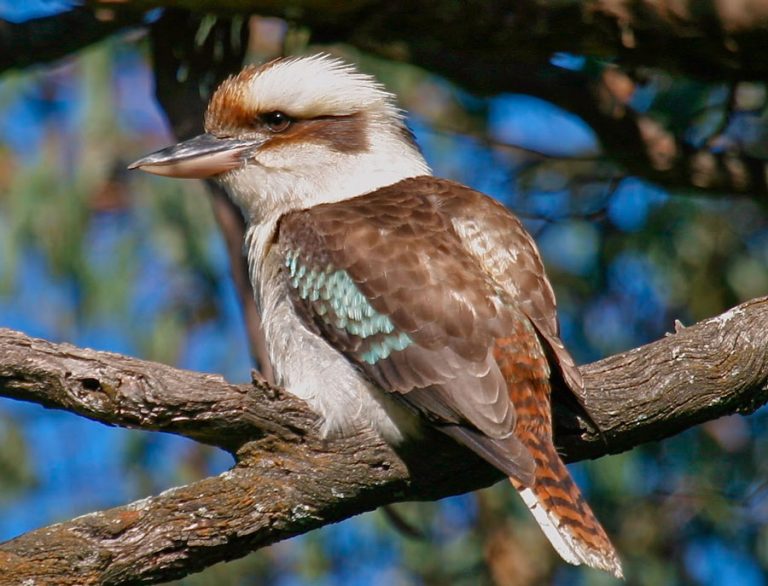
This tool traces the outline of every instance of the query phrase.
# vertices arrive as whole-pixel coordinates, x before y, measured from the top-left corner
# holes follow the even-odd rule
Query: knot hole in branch
[[[99,380],[94,378],[87,377],[79,379],[80,384],[85,391],[94,392],[102,390],[102,386]]]

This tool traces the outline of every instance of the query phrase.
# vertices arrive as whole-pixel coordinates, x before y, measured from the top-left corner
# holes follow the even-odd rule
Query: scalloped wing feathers
[[[534,326],[501,287],[468,252],[443,208],[442,189],[469,189],[428,177],[406,181],[339,204],[329,204],[286,215],[279,224],[279,239],[294,305],[301,316],[381,387],[400,395],[404,401],[421,412],[431,422],[528,486],[533,478],[534,461],[514,434],[516,419],[515,403],[494,356],[497,339],[513,336],[532,373],[546,381],[550,371]]]

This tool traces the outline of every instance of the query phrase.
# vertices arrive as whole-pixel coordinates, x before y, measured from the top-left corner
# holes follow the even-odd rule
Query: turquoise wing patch
[[[406,332],[397,331],[389,317],[376,311],[345,270],[335,269],[330,263],[322,267],[314,266],[303,261],[300,249],[286,252],[284,263],[288,273],[289,286],[321,322],[327,327],[335,328],[360,339],[364,342],[355,353],[358,359],[372,365],[380,360],[388,357],[392,352],[404,350],[414,342]]]

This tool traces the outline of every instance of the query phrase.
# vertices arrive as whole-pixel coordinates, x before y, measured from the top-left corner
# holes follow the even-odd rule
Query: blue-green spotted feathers
[[[414,342],[405,332],[398,332],[389,317],[376,311],[345,270],[336,269],[329,263],[322,267],[315,266],[311,267],[306,263],[301,250],[294,249],[286,251],[284,263],[288,273],[289,285],[302,301],[311,305],[316,319],[320,319],[327,325],[343,331],[347,334],[358,337],[367,342],[362,344],[357,353],[360,360],[372,365],[381,359],[386,358],[394,351],[403,350]]]

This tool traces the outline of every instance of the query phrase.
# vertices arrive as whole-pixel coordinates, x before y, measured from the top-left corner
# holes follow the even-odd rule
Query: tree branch
[[[314,2],[307,0],[301,11],[265,0],[237,1],[240,8],[283,17],[310,27],[315,42],[345,42],[375,55],[406,61],[442,76],[473,93],[485,96],[511,92],[536,96],[580,117],[597,134],[605,153],[631,173],[668,187],[715,194],[734,193],[759,198],[767,196],[766,162],[750,154],[742,143],[720,153],[708,146],[695,147],[651,117],[635,112],[629,104],[636,83],[617,67],[607,67],[600,75],[568,70],[550,65],[549,58],[558,51],[610,56],[625,66],[646,65],[711,78],[717,70],[728,82],[749,77],[754,62],[748,54],[731,60],[732,50],[726,51],[728,59],[716,56],[726,38],[713,34],[700,15],[680,15],[681,19],[689,18],[687,25],[669,20],[670,9],[662,2],[654,4],[656,19],[622,1],[595,6],[576,1],[551,4],[540,1],[463,3],[460,8],[448,9],[439,2],[416,8],[410,3],[388,3],[386,9],[362,0],[357,4],[344,3],[343,8],[312,10]],[[623,43],[628,31],[641,30],[644,42],[628,50]],[[705,53],[718,64],[694,70],[690,67],[701,62],[689,55]],[[664,50],[659,52],[658,37],[648,33],[655,26],[668,36]],[[736,13],[722,14],[724,28],[735,30]],[[579,26],[585,47],[573,46],[573,26]],[[768,36],[758,20],[752,34]],[[680,53],[670,54],[669,44],[682,44]],[[686,59],[683,64],[670,61],[680,54]],[[618,33],[612,36],[605,33],[610,26]],[[188,3],[199,7],[206,2],[196,0]],[[714,45],[709,51],[701,48],[706,42]],[[726,65],[735,69],[726,72],[717,68]],[[700,26],[699,37],[690,32]],[[538,25],[531,28],[528,18]]]
[[[630,66],[651,66],[708,79],[764,79],[768,73],[768,61],[759,58],[768,42],[768,4],[764,2],[682,2],[659,0],[654,2],[565,0],[557,2],[546,0],[467,0],[458,3],[451,0],[414,0],[329,2],[325,0],[298,0],[288,3],[276,0],[87,0],[89,4],[114,8],[144,9],[173,6],[200,12],[249,12],[280,17],[310,27],[321,39],[377,46],[377,53],[409,60],[409,55],[430,48],[439,48],[459,62],[481,64],[486,60],[510,63],[540,61],[541,56],[559,52],[594,55],[613,59]]]
[[[227,47],[227,39],[236,39],[238,35],[215,35],[226,30],[226,18],[215,19],[213,33],[198,47],[197,35],[188,31],[191,20],[202,21],[205,10],[227,14],[248,11],[285,18],[311,28],[315,42],[346,42],[374,54],[410,62],[439,74],[476,94],[489,95],[509,91],[539,96],[581,117],[597,133],[606,153],[631,173],[669,187],[707,193],[738,193],[758,198],[767,196],[766,161],[749,153],[743,144],[735,144],[725,152],[715,152],[710,145],[694,147],[649,117],[634,113],[603,75],[596,78],[547,64],[551,55],[559,51],[609,57],[628,67],[644,65],[727,83],[740,79],[762,79],[766,73],[765,60],[754,59],[759,44],[768,42],[768,6],[750,6],[751,13],[746,13],[746,5],[716,12],[715,3],[695,12],[663,1],[641,6],[626,1],[595,3],[573,0],[559,3],[527,0],[525,2],[467,2],[448,6],[442,2],[388,2],[386,9],[370,0],[340,3],[309,0],[287,5],[273,0],[91,0],[90,4],[111,10],[113,21],[102,22],[87,8],[19,24],[0,22],[0,71],[61,57],[130,24],[139,24],[137,12],[156,6],[186,6],[197,14],[166,8],[166,14],[152,26],[156,58],[162,52],[173,59],[193,57],[189,71],[203,74],[208,85],[217,79],[217,74],[228,73],[238,66],[209,71],[208,62],[202,67],[194,61]],[[254,352],[264,365],[263,342],[245,288],[239,286]],[[214,212],[221,223],[229,221],[232,211],[214,195]],[[179,85],[178,75],[172,77],[171,89],[183,84],[195,90],[203,75]],[[179,108],[174,110],[199,124],[196,109]],[[185,135],[190,123],[178,124],[170,117],[177,135]],[[236,283],[243,270],[232,257]],[[226,244],[238,243],[236,230]],[[610,70],[611,78],[622,76],[618,69]],[[183,51],[177,50],[184,43],[191,45]],[[166,69],[176,74],[178,67]]]
[[[347,438],[318,438],[315,418],[298,398],[265,384],[233,385],[219,377],[186,371],[155,363],[31,338],[9,330],[0,330],[0,395],[68,410],[109,424],[172,432],[225,448],[236,455],[238,463],[231,471],[124,506],[91,514],[32,532],[0,545],[0,577],[66,584],[147,584],[182,576],[216,562],[242,556],[254,549],[397,500],[434,499],[486,486],[500,478],[499,473],[437,432],[427,432],[422,442],[394,451],[366,429]],[[588,429],[560,404],[555,405],[558,444],[571,461],[616,452],[675,434],[698,423],[730,413],[750,413],[768,400],[768,298],[759,298],[646,346],[582,367],[589,393],[585,400],[604,437]]]

